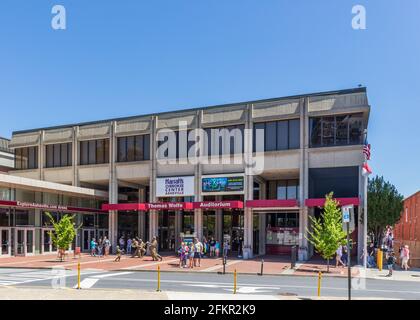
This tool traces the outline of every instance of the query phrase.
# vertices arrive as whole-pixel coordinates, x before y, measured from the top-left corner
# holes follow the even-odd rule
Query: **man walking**
[[[162,261],[164,259],[158,254],[157,250],[158,246],[157,238],[155,237],[153,237],[149,247],[150,253],[152,257],[153,261],[158,261],[158,260]]]
[[[408,271],[409,267],[408,264],[410,253],[408,245],[405,245],[402,249],[401,255],[402,263],[401,268],[405,270],[406,271]]]

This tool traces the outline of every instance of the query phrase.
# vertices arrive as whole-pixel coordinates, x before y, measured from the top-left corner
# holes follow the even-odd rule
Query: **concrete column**
[[[308,116],[308,111],[309,101],[307,97],[300,100],[300,147],[299,180],[299,242],[300,252],[302,252],[300,259],[304,261],[310,257],[309,251],[309,244],[306,238],[306,231],[308,227],[308,209],[305,205],[305,201],[308,197],[308,186],[309,182],[308,178],[309,170],[308,149],[309,143],[309,134],[308,125],[309,121]]]
[[[202,239],[203,235],[203,213],[202,209],[194,209],[194,232],[197,238]],[[202,201],[201,186],[202,166],[200,160],[195,166],[195,187],[194,185],[195,191],[195,201]],[[202,118],[202,110],[198,110],[196,114],[197,121],[196,122],[196,129],[201,128]],[[202,152],[204,147],[203,140],[200,134],[200,152]]]
[[[75,186],[79,186],[80,184],[78,175],[79,155],[79,145],[78,141],[79,127],[73,127],[73,131],[72,150],[72,185]]]
[[[252,208],[248,208],[244,204],[244,251],[244,257],[253,258],[253,213]],[[244,202],[246,203],[247,200],[253,200],[254,177],[252,174],[251,170],[245,170],[245,183]],[[244,152],[244,156],[247,163],[251,163],[250,159],[252,158],[252,135],[248,135],[246,134],[244,138],[244,145],[246,145]],[[247,115],[245,125],[245,129],[252,130],[252,106],[248,104],[247,109]]]
[[[259,254],[265,254],[266,252],[266,213],[260,213],[259,216]],[[264,182],[260,184],[260,199],[265,201],[266,197],[266,182]]]
[[[175,249],[177,249],[180,245],[181,241],[180,238],[180,234],[182,231],[182,211],[176,211],[175,214]]]
[[[138,211],[138,232],[139,238],[143,239],[144,241],[145,237],[145,212],[143,211]],[[140,203],[145,202],[146,195],[145,192],[146,191],[144,187],[138,189],[138,198]]]
[[[109,150],[109,178],[110,176],[109,185],[109,204],[118,204],[118,182],[116,174],[115,162],[117,153],[115,132],[116,128],[116,123],[115,121],[111,123],[110,137]],[[118,229],[118,211],[109,211],[109,239],[111,243],[112,249],[114,253],[117,245]]]
[[[221,210],[216,210],[215,213],[215,221],[216,219],[215,228],[215,239],[220,241],[221,243],[223,240],[223,233],[222,229],[223,215],[223,211]]]
[[[44,145],[44,130],[43,130],[39,132],[39,136],[40,136],[38,144],[38,170],[39,178],[40,180],[44,180],[44,160],[45,156]]]
[[[150,146],[150,170],[149,189],[150,197],[149,202],[156,202],[156,187],[157,165],[156,152],[157,148],[156,137],[157,134],[158,118],[157,116],[153,116],[151,120]],[[151,241],[153,237],[158,236],[158,211],[154,210],[149,210],[149,241]]]

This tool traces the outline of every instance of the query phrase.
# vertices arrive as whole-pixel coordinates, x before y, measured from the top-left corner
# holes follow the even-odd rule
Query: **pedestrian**
[[[192,269],[193,269],[194,265],[194,255],[195,247],[193,243],[190,243],[188,251],[189,264],[189,268]]]
[[[201,266],[201,258],[203,251],[203,244],[197,239],[199,238],[195,238],[194,241],[194,266],[196,266],[197,268],[197,261],[198,263],[198,267],[202,267]]]
[[[367,267],[372,268],[375,266],[374,256],[375,254],[375,250],[373,242],[371,242],[367,250],[368,255],[367,256]]]
[[[115,262],[119,262],[121,259],[121,255],[123,254],[123,250],[119,248],[121,247],[117,246],[116,249],[116,257],[114,261]]]
[[[123,236],[121,236],[119,240],[119,245],[121,250],[124,250],[125,246],[125,240]]]
[[[218,259],[220,252],[220,243],[217,239],[215,242],[214,251],[215,251],[215,255]]]
[[[182,242],[178,250],[179,258],[179,267],[182,268],[184,267],[184,261],[186,253],[185,247],[185,243],[183,242]]]
[[[229,243],[230,242],[226,239],[223,246],[223,257],[227,257],[229,252],[230,247]]]
[[[98,253],[98,256],[101,257],[102,257],[103,253],[103,241],[102,236],[100,239],[99,237],[97,249]]]
[[[216,242],[214,238],[212,236],[209,243],[210,249],[210,257],[214,257],[215,255],[215,248]]]
[[[348,264],[348,252],[346,244],[344,247],[343,245],[343,250],[341,259],[344,265],[347,266]]]
[[[110,247],[110,243],[109,239],[105,236],[104,237],[103,243],[104,245],[104,255],[107,256],[109,255]]]
[[[408,264],[410,256],[410,253],[408,245],[406,245],[402,248],[401,253],[402,260],[401,258],[402,263],[401,267],[406,271],[408,271],[409,268]]]
[[[343,250],[343,249],[342,245],[339,245],[338,249],[336,251],[336,269],[339,265],[340,263],[343,267],[345,266],[342,260]]]
[[[142,239],[138,239],[138,255],[140,258],[144,258],[142,257],[146,254],[146,250],[145,248],[146,244],[144,243]]]
[[[91,257],[92,256],[94,256],[95,258],[96,254],[96,243],[94,238],[92,238],[90,242]]]
[[[391,251],[391,252],[387,254],[387,264],[389,272],[387,276],[387,277],[391,277],[393,275],[393,271],[394,265],[396,260],[395,255],[393,251]]]
[[[129,254],[131,254],[132,248],[132,239],[130,238],[128,238],[127,243],[127,249],[126,253]]]

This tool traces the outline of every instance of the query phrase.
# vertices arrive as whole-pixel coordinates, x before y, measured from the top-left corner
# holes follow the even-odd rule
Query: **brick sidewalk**
[[[179,268],[179,260],[177,256],[173,254],[163,255],[163,261],[153,261],[149,255],[142,258],[132,258],[128,256],[123,256],[120,262],[114,262],[115,256],[100,257],[92,257],[88,254],[82,254],[80,261],[82,269],[92,269],[108,271],[116,271],[127,270],[134,271],[138,270],[153,271],[157,270],[157,266],[160,266],[161,271],[192,272],[213,272],[215,273],[223,271],[223,262],[221,258],[201,258],[201,267],[187,268]],[[264,259],[263,269],[263,273],[268,275],[288,275],[317,276],[319,271],[323,272],[325,276],[347,276],[347,269],[341,268],[330,267],[330,273],[324,273],[326,270],[326,263],[322,261],[311,261],[303,263],[297,263],[295,270],[290,269],[290,261],[288,257],[276,256],[262,256],[247,260],[234,257],[227,258],[226,272],[234,272],[235,268],[238,273],[256,274],[261,272],[261,259]],[[79,259],[70,255],[61,263],[54,254],[23,257],[10,257],[0,258],[0,268],[45,268],[62,267],[73,270],[77,269]],[[359,273],[358,267],[353,267],[353,276]]]

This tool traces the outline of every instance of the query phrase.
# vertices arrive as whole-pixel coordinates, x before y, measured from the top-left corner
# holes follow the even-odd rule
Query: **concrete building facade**
[[[332,192],[341,205],[351,204],[355,206],[355,237],[361,253],[363,227],[358,218],[358,213],[363,207],[364,180],[361,175],[364,134],[368,124],[370,109],[365,88],[350,89],[192,109],[14,132],[9,147],[15,150],[15,168],[8,173],[13,176],[106,192],[108,196],[100,208],[107,221],[103,226],[114,247],[120,237],[138,237],[149,240],[154,236],[159,237],[159,250],[174,251],[184,237],[213,238],[230,244],[230,248],[247,258],[259,254],[289,254],[293,245],[299,246],[299,259],[304,260],[315,253],[306,238],[309,216],[319,216],[327,193]],[[256,159],[261,159],[262,166],[258,170],[250,169],[250,164]],[[88,231],[85,238],[98,237],[97,231]],[[234,161],[239,153],[243,162]]]

